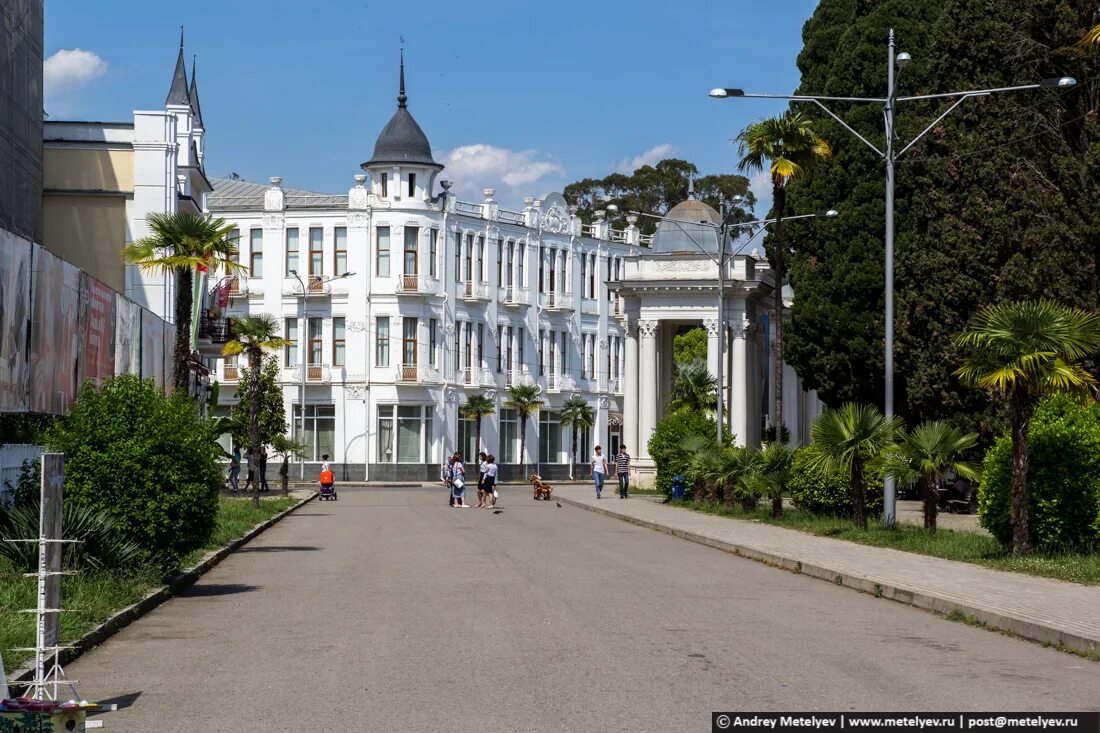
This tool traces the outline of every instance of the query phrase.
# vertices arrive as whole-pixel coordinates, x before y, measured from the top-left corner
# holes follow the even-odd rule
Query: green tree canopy
[[[1096,3],[1082,0],[947,0],[940,2],[822,0],[804,29],[799,93],[884,97],[886,86],[886,44],[890,28],[897,30],[898,48],[914,57],[898,80],[901,95],[1018,85],[1069,74],[1083,83],[1074,89],[1042,89],[967,100],[902,157],[897,170],[896,309],[896,404],[910,424],[945,418],[962,428],[991,435],[999,424],[985,393],[963,389],[952,372],[959,359],[952,338],[982,306],[1000,300],[1030,300],[1043,295],[1067,304],[1095,309],[1100,212],[1093,203],[1100,192],[1100,122],[1094,112],[1100,53],[1076,43],[1090,26]],[[788,205],[800,211],[834,207],[844,214],[824,227],[818,222],[791,222],[786,231],[795,250],[789,270],[796,296],[786,336],[786,357],[805,382],[832,406],[850,400],[883,404],[883,297],[884,177],[882,160],[817,108],[802,105],[818,122],[817,130],[833,145],[834,155],[816,174],[788,186]],[[831,104],[831,108],[875,144],[883,144],[882,104]],[[902,103],[898,109],[898,138],[907,142],[946,109],[949,101]]]
[[[275,356],[267,356],[262,363],[259,382],[260,400],[259,432],[261,446],[272,445],[276,437],[281,436],[287,431],[287,422],[282,388],[279,384],[279,362]],[[240,374],[237,388],[238,400],[232,407],[231,413],[233,424],[232,432],[234,444],[244,449],[250,446],[249,404],[245,396],[249,395],[252,385],[252,370],[243,370]]]
[[[585,223],[592,223],[596,211],[605,210],[609,204],[617,205],[620,213],[612,219],[615,228],[625,228],[627,224],[625,217],[631,210],[661,216],[674,206],[687,199],[689,178],[698,174],[695,164],[679,159],[665,159],[653,165],[644,165],[630,174],[614,173],[602,179],[588,178],[567,185],[562,193],[569,203],[578,207],[578,214]],[[755,202],[747,177],[730,174],[713,174],[696,178],[694,182],[696,197],[718,209],[721,201],[737,195],[745,196],[750,204]],[[640,217],[637,224],[643,233],[652,234],[658,220],[649,217]],[[740,211],[735,220],[749,221],[753,218],[746,211]]]
[[[673,345],[673,357],[676,365],[681,366],[697,361],[706,363],[708,346],[707,342],[708,338],[706,330],[701,327],[693,327],[675,335]]]

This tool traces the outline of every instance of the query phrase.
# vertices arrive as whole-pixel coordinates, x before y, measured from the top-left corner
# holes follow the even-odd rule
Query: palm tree
[[[526,478],[527,466],[525,450],[526,429],[529,416],[537,411],[543,403],[541,396],[541,391],[539,387],[534,385],[514,385],[508,388],[508,396],[504,406],[516,411],[519,422],[521,444],[520,449],[520,456],[524,466],[524,478]]]
[[[272,448],[274,453],[281,455],[283,459],[279,473],[281,481],[282,492],[284,496],[288,494],[288,484],[289,462],[294,457],[302,458],[305,454],[305,445],[292,438],[285,435],[279,434],[272,439]]]
[[[576,448],[578,432],[589,429],[594,423],[594,416],[592,407],[579,395],[573,395],[566,400],[562,407],[560,419],[561,426],[571,427],[570,472],[570,479],[574,479],[574,467],[576,463]]]
[[[955,343],[968,354],[955,373],[965,385],[987,390],[1007,402],[1012,442],[1012,498],[1013,552],[1017,555],[1027,554],[1031,548],[1028,523],[1028,434],[1030,417],[1038,400],[1048,393],[1065,392],[1082,397],[1096,393],[1097,381],[1079,362],[1100,349],[1100,315],[1045,300],[998,303],[983,308],[974,318],[966,331],[956,336]]]
[[[815,450],[815,463],[829,470],[841,470],[850,474],[853,521],[861,529],[867,528],[864,470],[868,463],[877,458],[884,450],[892,445],[901,429],[901,419],[895,416],[887,418],[875,406],[850,402],[821,414],[812,426],[812,437]]]
[[[782,328],[783,306],[782,290],[785,273],[782,234],[782,219],[786,212],[785,187],[790,180],[801,176],[832,154],[829,144],[814,132],[812,120],[800,113],[789,112],[779,117],[766,118],[745,128],[738,136],[739,152],[743,156],[737,167],[742,172],[760,172],[766,169],[770,172],[773,190],[774,242],[772,249],[772,266],[774,273],[774,293],[775,335],[773,347],[774,382],[776,399],[774,425],[777,436],[783,436],[783,373]]]
[[[977,444],[978,437],[977,433],[964,434],[942,420],[922,424],[903,437],[898,444],[887,449],[882,455],[880,463],[886,471],[900,481],[917,481],[923,500],[924,528],[936,532],[937,508],[938,499],[934,482],[950,470],[964,479],[976,481],[981,477],[979,465],[959,458]]]
[[[716,398],[717,382],[716,377],[709,372],[704,362],[696,360],[676,367],[673,381],[670,408],[676,410],[686,407],[695,411],[712,412],[716,410]]]
[[[764,479],[767,489],[766,494],[772,499],[772,517],[782,517],[782,500],[795,453],[795,447],[777,440],[767,444],[760,453],[760,475]]]
[[[759,499],[766,489],[760,475],[761,461],[760,452],[752,448],[719,444],[705,436],[690,436],[682,443],[682,449],[687,458],[684,474],[698,487],[703,486],[703,491],[696,491],[696,500],[703,501],[713,500],[725,504],[732,504],[738,499],[746,512],[754,510]]]
[[[475,420],[476,438],[476,450],[480,451],[483,450],[481,442],[482,418],[493,413],[496,408],[494,401],[482,395],[473,395],[468,397],[466,402],[459,407],[459,413],[462,417]]]
[[[174,366],[173,384],[177,390],[188,390],[190,376],[187,360],[191,353],[191,334],[193,299],[193,272],[225,269],[228,274],[244,268],[230,259],[237,252],[237,240],[231,237],[234,227],[226,224],[224,219],[185,212],[157,212],[148,215],[146,220],[153,233],[126,245],[121,252],[124,261],[146,271],[157,271],[175,274],[177,282],[175,309],[176,336],[173,360]]]
[[[260,376],[263,353],[266,350],[276,350],[285,346],[288,342],[279,336],[280,330],[279,320],[268,314],[242,316],[234,322],[232,337],[223,348],[223,354],[229,356],[246,353],[251,374],[249,396],[250,451],[249,464],[254,469],[260,448],[260,439],[261,381]],[[259,481],[254,487],[253,506],[259,508]]]

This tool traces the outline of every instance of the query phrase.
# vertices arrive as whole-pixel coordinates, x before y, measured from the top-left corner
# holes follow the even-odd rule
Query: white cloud
[[[620,161],[615,167],[615,172],[629,175],[639,168],[646,165],[652,165],[664,159],[676,149],[672,144],[664,143],[655,146],[632,158],[626,158]]]
[[[773,203],[773,189],[770,170],[765,170],[755,174],[750,180],[749,187],[756,199],[755,212],[759,218],[763,218],[767,215],[771,208]]]
[[[497,192],[496,199],[506,205],[513,204],[524,196],[541,195],[545,190],[534,190],[531,186],[544,179],[565,176],[565,168],[559,164],[551,161],[539,159],[539,153],[534,150],[517,151],[481,143],[457,147],[439,156],[446,167],[442,177],[454,181],[454,191],[462,198],[480,201],[484,188],[494,188]]]
[[[44,92],[49,95],[81,86],[105,73],[108,65],[104,60],[94,53],[80,49],[61,49],[44,61]]]

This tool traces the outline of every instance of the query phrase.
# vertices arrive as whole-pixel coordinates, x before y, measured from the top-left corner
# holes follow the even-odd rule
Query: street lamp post
[[[305,330],[306,323],[303,325],[302,331],[299,336],[298,353],[300,364],[300,402],[299,406],[300,414],[300,428],[299,437],[305,434],[305,404],[306,370],[306,361],[303,341],[306,337]],[[305,312],[305,299],[307,295],[306,285],[295,269],[290,269],[289,273],[298,281],[302,289],[303,305],[303,316]],[[314,284],[320,285],[349,277],[355,274],[355,272],[347,272],[331,278],[318,280]],[[305,460],[304,455],[300,465],[300,480],[304,480],[304,470]]]
[[[885,310],[884,407],[887,418],[894,416],[894,226],[895,166],[898,159],[967,99],[988,96],[996,93],[1031,90],[1047,87],[1066,88],[1075,86],[1077,82],[1071,77],[1049,78],[1032,84],[903,97],[896,97],[897,72],[912,59],[909,53],[895,51],[894,32],[891,28],[888,41],[887,96],[883,98],[748,93],[738,88],[718,88],[710,90],[710,96],[719,99],[742,98],[782,99],[815,104],[846,130],[868,147],[884,161],[886,174],[885,255]],[[954,99],[953,103],[931,123],[899,150],[895,146],[896,140],[895,121],[897,104],[902,102],[935,100]],[[885,138],[885,149],[881,150],[826,106],[825,102],[878,103],[884,104]],[[894,477],[887,474],[884,483],[884,502],[883,523],[887,528],[893,527],[896,517]]]
[[[724,431],[724,365],[726,318],[725,297],[725,279],[728,257],[734,256],[760,234],[768,224],[776,223],[777,219],[765,219],[747,222],[730,222],[734,207],[744,199],[735,196],[730,202],[722,202],[721,223],[716,227],[718,231],[719,251],[713,254],[701,243],[679,221],[643,212],[630,212],[637,215],[650,217],[675,224],[703,253],[708,255],[718,266],[718,354],[716,379],[717,383],[716,416],[718,444],[722,443]],[[729,252],[728,239],[730,230],[755,227],[760,226],[759,230],[733,252]],[[839,212],[834,209],[814,213],[784,217],[784,221],[824,217],[829,218],[836,217]],[[707,221],[699,221],[697,225],[715,227],[714,223]],[[782,283],[776,283],[775,287],[782,288]]]

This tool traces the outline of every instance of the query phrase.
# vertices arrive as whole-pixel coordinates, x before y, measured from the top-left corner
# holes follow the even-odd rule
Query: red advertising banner
[[[85,275],[82,282],[87,286],[81,288],[81,327],[83,350],[80,361],[81,367],[81,384],[91,379],[97,386],[106,378],[115,374],[115,294],[113,290],[94,278]]]

